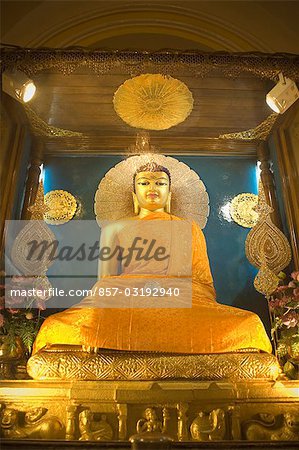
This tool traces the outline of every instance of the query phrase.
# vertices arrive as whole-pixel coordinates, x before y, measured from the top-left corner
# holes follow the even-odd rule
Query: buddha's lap
[[[260,319],[253,313],[224,305],[202,298],[197,298],[191,308],[100,308],[90,307],[72,308],[47,318],[41,330],[37,342],[37,349],[48,343],[73,344],[88,345],[106,348],[113,348],[121,350],[137,350],[196,353],[212,353],[232,351],[242,348],[258,348],[265,351],[271,352],[271,346]]]

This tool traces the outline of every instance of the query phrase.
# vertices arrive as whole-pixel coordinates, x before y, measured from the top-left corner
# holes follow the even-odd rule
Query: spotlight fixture
[[[26,103],[30,101],[33,97],[36,91],[36,87],[33,81],[29,79],[27,75],[20,71],[14,71],[10,72],[6,71],[2,75],[2,90],[14,98],[22,102]]]
[[[281,114],[285,112],[299,97],[299,92],[297,87],[294,81],[288,78],[285,78],[282,73],[279,73],[279,80],[275,87],[266,95],[266,101],[270,108],[276,112]]]

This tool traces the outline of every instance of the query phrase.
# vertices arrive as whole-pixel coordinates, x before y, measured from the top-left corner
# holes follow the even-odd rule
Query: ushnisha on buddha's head
[[[171,191],[170,193],[171,179],[169,170],[165,167],[159,165],[154,162],[150,162],[138,168],[135,173],[133,183],[134,192],[132,192],[134,205],[134,212],[140,216],[143,216],[150,212],[166,212],[170,213]]]

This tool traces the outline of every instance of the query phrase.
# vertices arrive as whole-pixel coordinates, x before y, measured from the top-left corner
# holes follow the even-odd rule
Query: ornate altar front
[[[298,383],[290,381],[245,381],[232,383],[227,381],[189,381],[113,381],[76,381],[65,381],[57,383],[46,381],[2,381],[1,386],[1,398],[12,408],[18,410],[20,416],[29,410],[39,407],[47,407],[47,414],[31,429],[22,425],[15,426],[12,419],[11,426],[4,429],[4,438],[29,438],[49,439],[84,440],[84,429],[92,430],[88,440],[113,441],[127,441],[129,437],[137,433],[136,427],[139,420],[148,421],[144,416],[147,408],[153,409],[160,424],[159,431],[163,431],[175,441],[186,442],[219,441],[261,440],[274,441],[298,440],[297,403]],[[84,426],[83,418],[85,410],[93,412],[92,416]],[[56,422],[62,423],[64,428],[53,428]],[[260,414],[264,416],[264,420],[256,420]],[[41,426],[43,419],[46,424],[45,428]],[[97,436],[91,434],[98,432]]]
[[[45,169],[44,187],[46,192],[55,192],[67,202],[70,219],[93,219],[93,198],[98,182],[110,168],[127,156],[148,151],[148,138],[142,133],[134,146],[135,134],[113,111],[111,98],[101,103],[102,116],[95,101],[87,97],[80,100],[83,113],[80,118],[80,107],[72,110],[72,102],[66,101],[66,95],[82,83],[100,95],[109,96],[127,77],[128,66],[132,76],[147,73],[174,75],[184,81],[194,93],[195,105],[189,118],[170,130],[151,132],[152,150],[174,156],[198,172],[207,187],[213,209],[205,231],[218,295],[224,303],[249,309],[261,315],[266,327],[270,328],[267,302],[252,287],[257,272],[245,258],[245,240],[249,229],[227,215],[227,204],[242,193],[257,194],[256,163],[258,159],[268,207],[267,217],[289,237],[293,253],[294,268],[298,266],[296,198],[296,131],[298,127],[298,108],[295,104],[284,117],[269,112],[262,99],[279,71],[296,80],[299,76],[298,57],[264,55],[242,56],[161,52],[154,55],[129,53],[90,52],[74,50],[64,52],[47,50],[8,50],[4,56],[5,68],[18,67],[37,80],[41,88],[54,82],[61,83],[63,93],[59,99],[48,101],[46,90],[32,106],[20,107],[4,96],[3,116],[8,125],[4,143],[8,165],[4,203],[2,230],[6,219],[29,218],[28,211],[35,209],[41,163]],[[29,359],[28,372],[35,380],[27,379],[24,369],[16,368],[18,380],[4,380],[0,382],[2,433],[3,439],[50,439],[96,441],[127,441],[132,435],[154,430],[180,442],[259,440],[264,441],[294,441],[299,439],[298,412],[298,381],[283,377],[275,356],[254,352],[208,355],[125,354],[110,352],[95,354],[79,349],[50,349]],[[108,81],[104,87],[98,87],[94,73]],[[52,309],[59,308],[59,299],[53,299]],[[19,194],[25,186],[26,192],[24,198]],[[65,100],[65,112],[60,108]],[[85,182],[77,184],[80,177]],[[223,269],[223,257],[227,262]]]

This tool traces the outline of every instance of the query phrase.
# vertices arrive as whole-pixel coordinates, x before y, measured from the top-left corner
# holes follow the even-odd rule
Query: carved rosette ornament
[[[74,196],[70,193],[66,191],[62,190],[56,190],[48,192],[45,196],[45,204],[49,209],[44,215],[44,219],[46,223],[53,225],[58,225],[63,224],[67,222],[72,219],[77,209],[77,202]]]
[[[257,224],[258,220],[258,213],[253,209],[258,203],[258,196],[254,194],[250,193],[241,193],[233,198],[230,205],[230,214],[233,220],[238,224],[244,227],[251,228]]]
[[[272,208],[267,204],[263,187],[261,181],[259,187],[259,192],[258,205],[255,209],[259,216],[259,222],[250,231],[247,236],[245,243],[245,250],[247,258],[251,264],[260,269],[254,281],[254,285],[257,290],[265,295],[270,295],[278,285],[279,280],[277,274],[289,264],[291,259],[291,250],[287,239],[284,235],[273,223],[270,216]]]
[[[187,86],[181,81],[171,77],[159,74],[144,74],[125,81],[118,89],[115,93],[113,98],[114,108],[116,112],[122,120],[132,127],[149,130],[164,130],[179,124],[185,120],[191,112],[193,107],[193,97]]]

